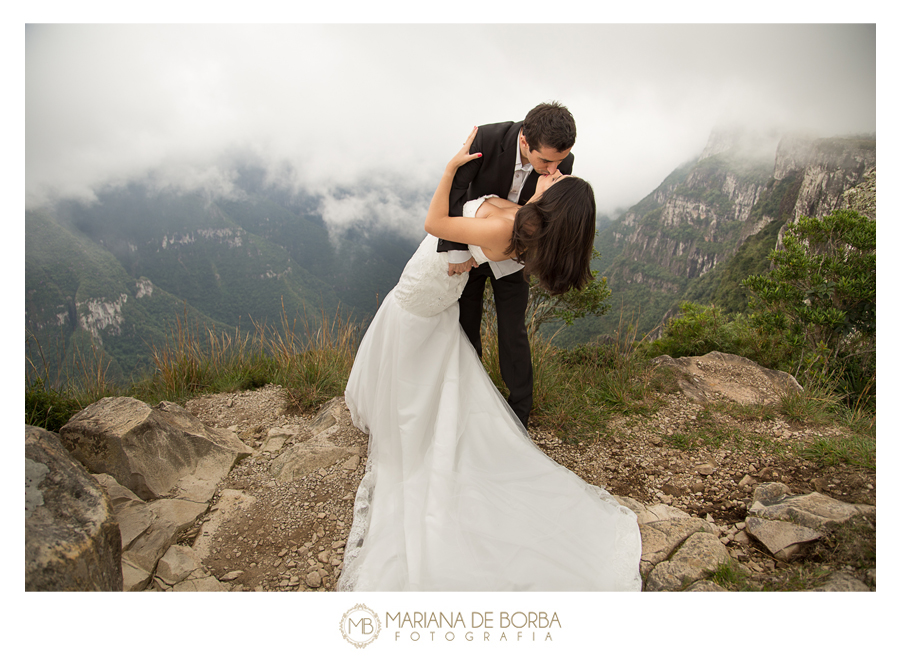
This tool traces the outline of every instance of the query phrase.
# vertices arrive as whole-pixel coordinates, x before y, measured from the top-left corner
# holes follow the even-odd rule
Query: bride
[[[553,295],[587,284],[595,225],[595,202],[590,185],[578,178],[556,174],[541,177],[534,196],[524,207],[492,196],[468,202],[461,217],[449,217],[449,189],[457,168],[481,154],[468,154],[476,130],[448,163],[428,210],[424,228],[429,233],[406,266],[396,287],[386,296],[361,343],[347,385],[345,399],[355,425],[369,434],[368,463],[354,503],[354,517],[337,589],[344,591],[564,591],[568,590],[639,591],[640,535],[635,515],[604,490],[588,484],[541,452],[493,384],[458,322],[458,299],[468,275],[449,276],[446,253],[436,253],[437,237],[471,245],[476,261],[518,259]]]

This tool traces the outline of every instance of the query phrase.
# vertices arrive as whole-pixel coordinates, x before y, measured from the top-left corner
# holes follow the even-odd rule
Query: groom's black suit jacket
[[[464,202],[490,194],[495,194],[503,199],[507,198],[513,179],[516,162],[519,155],[518,137],[523,121],[490,124],[479,127],[469,153],[481,152],[483,156],[467,163],[458,169],[451,187],[449,211],[449,216],[462,216]],[[533,196],[539,174],[532,170],[525,182],[519,197],[519,203],[523,204]],[[440,240],[437,251],[462,250],[469,250],[467,245]],[[559,170],[566,175],[571,174],[574,157],[571,153],[559,164]]]
[[[496,304],[499,356],[501,373],[510,393],[508,399],[510,406],[526,428],[533,400],[533,378],[530,349],[525,322],[525,316],[530,286],[521,271],[496,279],[486,263],[469,271],[469,278],[459,301],[459,323],[480,357],[482,353],[480,333],[484,287],[486,279],[490,278]],[[505,122],[479,126],[469,153],[481,152],[484,156],[473,160],[458,169],[451,187],[449,211],[450,216],[462,216],[464,202],[490,194],[507,199],[514,176],[519,150],[518,136],[523,122]],[[524,182],[518,202],[522,205],[533,196],[539,174],[533,170]],[[468,250],[468,245],[439,240],[438,251]],[[571,174],[574,156],[570,154],[559,164],[559,170],[566,174]]]

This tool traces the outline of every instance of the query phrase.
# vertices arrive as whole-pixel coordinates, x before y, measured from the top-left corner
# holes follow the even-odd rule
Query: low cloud
[[[343,237],[351,230],[365,234],[374,228],[379,230],[386,229],[412,239],[424,237],[423,225],[429,202],[419,197],[409,195],[402,197],[392,189],[386,187],[344,195],[336,195],[332,192],[326,192],[321,199],[318,209],[330,232],[333,237]]]
[[[575,172],[593,183],[602,212],[633,204],[652,191],[673,168],[702,152],[712,129],[724,122],[739,122],[763,131],[800,129],[824,135],[875,131],[875,29],[864,25],[521,25],[157,25],[39,25],[26,28],[26,203],[31,207],[62,196],[91,200],[103,188],[149,178],[170,190],[200,189],[211,195],[232,195],[239,159],[264,168],[270,181],[322,197],[322,213],[337,232],[372,218],[393,226],[418,226],[442,169],[474,124],[520,119],[536,103],[557,99],[571,108],[578,125]],[[550,57],[527,57],[535,43],[566,44]]]

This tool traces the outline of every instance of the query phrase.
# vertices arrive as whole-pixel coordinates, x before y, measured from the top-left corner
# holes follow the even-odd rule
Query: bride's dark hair
[[[596,206],[594,194],[590,184],[582,179],[569,176],[556,183],[544,192],[537,201],[522,206],[516,214],[510,246],[506,254],[518,254],[517,260],[525,265],[525,273],[537,276],[541,286],[553,295],[562,294],[572,288],[582,289],[591,279],[590,265],[596,228]]]

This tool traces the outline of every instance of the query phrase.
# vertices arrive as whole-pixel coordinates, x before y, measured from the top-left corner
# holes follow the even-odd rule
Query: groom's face
[[[524,135],[520,135],[520,148],[523,158],[529,162],[540,175],[553,174],[557,171],[559,164],[570,154],[571,148],[561,152],[546,146],[540,149],[531,150],[525,139]]]

